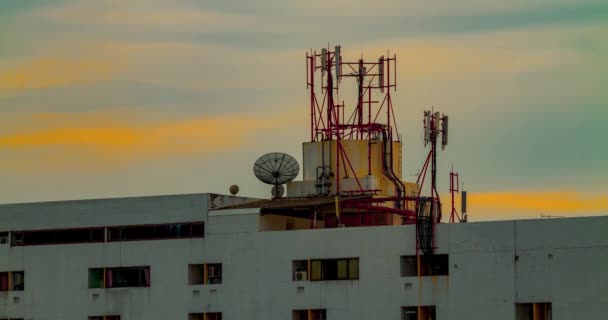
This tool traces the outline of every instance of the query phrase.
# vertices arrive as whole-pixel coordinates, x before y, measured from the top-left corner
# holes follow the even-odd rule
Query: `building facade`
[[[266,213],[254,205],[233,206],[252,199],[206,194],[180,195],[0,205],[0,319],[64,320],[97,319],[125,320],[174,319],[281,319],[496,319],[608,319],[608,217],[600,217],[443,224],[436,225],[435,255],[430,258],[416,255],[416,225],[392,225],[325,229],[308,219]]]

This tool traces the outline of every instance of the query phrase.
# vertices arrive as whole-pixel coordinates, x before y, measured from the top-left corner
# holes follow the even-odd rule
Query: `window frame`
[[[309,281],[335,281],[356,280],[360,279],[360,257],[348,257],[346,258],[313,259],[310,259]],[[345,275],[340,273],[340,266],[343,262],[346,266]],[[350,270],[356,266],[356,270]],[[357,261],[356,264],[351,261]],[[334,268],[334,263],[335,265],[335,271]]]
[[[88,289],[102,289],[125,288],[147,288],[151,287],[151,266],[128,266],[126,267],[115,267],[93,268],[88,268]],[[112,273],[119,271],[127,271],[131,269],[136,269],[143,274],[138,275],[144,279],[140,278],[137,285],[115,285],[116,280],[114,277],[119,275],[115,275]],[[92,287],[91,274],[92,271],[98,271],[102,269],[103,275],[103,280],[102,287]]]
[[[84,244],[89,243],[101,243],[105,242],[105,227],[88,227],[66,228],[48,229],[10,231],[10,247],[21,246],[33,246],[56,245]],[[37,243],[26,243],[27,238],[27,234],[58,233],[76,231],[83,231],[88,229],[90,238],[89,240],[65,241],[53,241]],[[93,233],[100,230],[102,235],[101,239],[93,239]]]
[[[400,256],[400,277],[412,277],[445,276],[449,276],[450,268],[449,260],[450,260],[449,254],[438,254],[434,255],[404,255]],[[416,270],[416,275],[410,272]]]
[[[198,221],[194,222],[190,221],[191,222],[174,222],[170,223],[150,224],[123,225],[113,226],[106,226],[106,242],[126,242],[139,241],[162,240],[192,239],[197,238],[205,238],[205,221]],[[122,233],[124,230],[122,229],[135,228],[158,227],[165,227],[172,228],[179,225],[187,225],[189,229],[189,235],[185,236],[165,237],[145,237],[130,239],[123,239]],[[202,226],[202,234],[195,234],[194,229],[199,226]],[[119,239],[113,239],[111,232],[119,231]]]

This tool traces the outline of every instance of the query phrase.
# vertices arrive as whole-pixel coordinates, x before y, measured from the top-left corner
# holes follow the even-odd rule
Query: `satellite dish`
[[[273,186],[271,191],[273,198],[277,199],[282,197],[285,191],[285,188],[282,186],[284,185],[277,185]]]
[[[299,166],[296,160],[289,155],[282,153],[269,153],[262,156],[255,162],[253,170],[256,177],[263,182],[272,185],[281,185],[291,181],[299,174]]]
[[[232,185],[229,190],[230,192],[233,196],[237,194],[238,194],[239,190],[239,187],[236,185]]]

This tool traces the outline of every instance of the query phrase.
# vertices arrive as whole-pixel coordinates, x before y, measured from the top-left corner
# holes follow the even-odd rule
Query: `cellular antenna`
[[[455,221],[455,217],[459,220],[457,221],[462,221],[456,209],[455,204],[455,194],[459,193],[459,178],[458,173],[453,171],[453,165],[450,174],[450,184],[451,204],[452,206],[449,223],[454,223]]]
[[[420,200],[417,206],[417,229],[419,249],[425,254],[432,254],[433,248],[432,240],[433,236],[434,224],[441,222],[442,210],[440,198],[437,188],[437,159],[438,139],[441,135],[441,146],[444,150],[448,142],[448,117],[433,109],[424,111],[424,117],[423,121],[424,131],[424,143],[425,147],[430,146],[430,150],[422,169],[422,173],[419,177],[417,183],[420,187],[420,193],[425,181],[427,171],[430,166],[431,170],[431,193],[430,197]]]

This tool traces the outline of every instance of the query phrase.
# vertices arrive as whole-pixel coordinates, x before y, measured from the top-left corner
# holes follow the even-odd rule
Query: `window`
[[[150,267],[145,267],[129,267],[107,268],[93,268],[89,269],[89,288],[107,288],[130,287],[150,287]]]
[[[204,284],[204,264],[190,264],[188,267],[188,284],[191,285],[197,285]]]
[[[335,280],[354,280],[359,279],[359,258],[341,258],[339,259],[315,259],[310,261],[310,280],[314,281]]]
[[[10,275],[10,289],[13,291],[23,291],[24,289],[24,273],[25,272],[22,271],[18,272],[11,272]]]
[[[195,238],[204,237],[204,222],[191,222],[189,223],[181,223],[150,225],[120,226],[110,227],[100,227],[65,229],[36,230],[26,231],[12,231],[10,234],[10,242],[12,246],[46,245],[59,244],[91,243],[104,242],[107,234],[107,241],[128,241],[145,240],[168,239]],[[0,244],[4,244],[8,242],[9,236],[9,232],[0,232]]]
[[[9,233],[7,232],[0,232],[0,245],[3,245],[8,244],[9,237]]]
[[[222,314],[219,312],[213,312],[211,313],[205,313],[205,320],[221,320],[222,318]]]
[[[402,277],[406,277],[417,276],[418,274],[418,269],[417,256],[402,256],[401,259],[401,275]]]
[[[144,240],[167,239],[192,238],[197,237],[204,237],[204,222],[199,222],[195,223],[184,223],[168,224],[150,225],[128,226],[124,226],[108,227],[107,230],[108,241],[131,241]]]
[[[188,318],[188,320],[221,320],[222,318],[222,313],[220,312],[208,312],[204,313],[189,313]]]
[[[293,310],[292,313],[292,320],[308,320],[308,310]]]
[[[520,303],[516,304],[516,320],[552,320],[552,303],[543,302],[541,303]]]
[[[309,280],[308,271],[309,265],[308,267],[309,260],[296,260],[292,261],[292,280],[295,281],[304,281]]]
[[[407,307],[402,307],[402,320],[436,320],[436,313],[435,306],[409,306]]]
[[[221,284],[222,282],[222,265],[220,264],[205,264],[207,278],[205,282],[207,284]]]
[[[222,263],[209,263],[207,264],[192,264],[188,266],[188,281],[189,285],[212,284],[222,284]]]
[[[104,288],[104,269],[102,268],[96,268],[92,269],[89,269],[89,288]]]
[[[9,272],[0,272],[0,291],[9,291]]]
[[[11,272],[0,272],[0,291],[23,291],[25,287],[24,271],[13,271]]]
[[[104,242],[104,228],[78,228],[76,229],[44,230],[28,231],[13,231],[11,245],[14,246],[41,245],[58,244],[91,243]]]
[[[90,316],[89,315],[88,320],[120,320],[120,316],[118,315],[110,315],[108,316]]]
[[[449,260],[447,254],[442,254],[438,255],[401,256],[401,277],[422,276],[434,276],[449,275]],[[418,264],[418,259],[420,260],[420,264]]]
[[[326,309],[310,309],[306,310],[293,310],[292,313],[292,320],[323,320],[327,319],[326,313]]]

